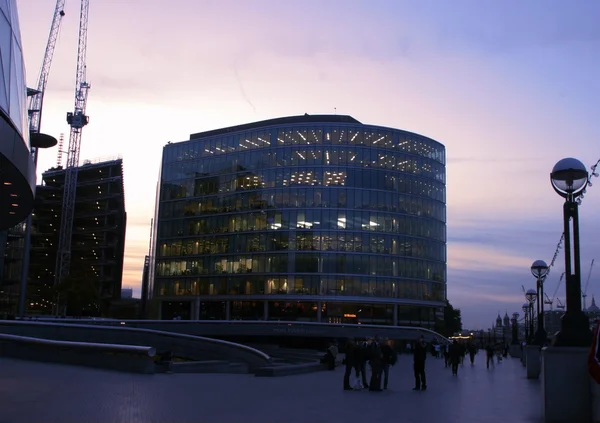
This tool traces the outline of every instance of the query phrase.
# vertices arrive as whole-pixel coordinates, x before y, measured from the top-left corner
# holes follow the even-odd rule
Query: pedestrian
[[[349,338],[345,346],[345,355],[344,359],[345,371],[343,381],[344,390],[354,390],[350,383],[350,377],[352,373],[352,370],[356,368],[356,345],[353,339]]]
[[[396,352],[390,344],[390,340],[389,342],[384,343],[381,348],[382,352],[383,370],[384,379],[383,384],[383,389],[387,390],[389,378],[389,372],[390,366],[393,366],[397,360],[397,356]]]
[[[425,368],[426,354],[426,348],[424,338],[422,335],[417,341],[414,346],[413,363],[415,382],[415,386],[412,390],[421,390],[425,391],[427,387],[426,380]]]
[[[493,368],[494,366],[494,348],[490,345],[492,344],[488,344],[486,347],[486,368],[489,369],[490,365],[491,362],[492,366]]]
[[[368,360],[368,342],[364,341],[357,344],[356,349],[356,364],[355,369],[356,373],[356,377],[360,382],[360,389],[367,388],[369,387],[367,382],[366,375],[366,364]]]
[[[369,383],[369,391],[377,392],[382,391],[381,386],[381,377],[383,369],[383,357],[381,348],[378,336],[373,341],[370,346],[369,355],[369,359],[371,367],[371,379]]]
[[[445,363],[445,368],[449,367],[450,363],[449,358],[449,349],[450,345],[445,343],[443,345],[443,355]]]
[[[469,343],[468,346],[468,350],[470,358],[470,361],[471,365],[474,365],[474,362],[476,351],[477,353],[475,345],[471,343]]]
[[[449,348],[449,358],[451,366],[452,371],[452,375],[457,375],[458,371],[458,367],[460,362],[463,355],[463,351],[460,344],[455,341],[453,341]]]

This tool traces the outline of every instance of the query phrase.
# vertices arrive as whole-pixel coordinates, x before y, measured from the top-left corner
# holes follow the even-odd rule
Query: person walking
[[[352,370],[356,368],[356,345],[353,339],[349,338],[345,346],[345,358],[344,356],[345,371],[343,381],[344,390],[354,390],[350,383],[350,377],[352,373]]]
[[[455,341],[453,341],[449,348],[449,358],[451,365],[452,375],[458,375],[458,367],[460,362],[463,355],[463,351],[461,345]]]
[[[383,357],[381,347],[379,341],[379,337],[376,337],[373,341],[370,346],[369,355],[369,359],[371,367],[371,379],[369,385],[369,391],[377,392],[382,391],[381,386],[381,377],[383,369]]]
[[[492,344],[488,344],[486,347],[486,368],[489,369],[490,365],[491,362],[492,366],[493,368],[494,366],[494,348],[490,345]]]
[[[427,387],[426,380],[425,368],[426,354],[426,348],[424,338],[422,335],[417,341],[414,346],[413,363],[415,382],[415,386],[412,390],[421,390],[425,391]]]
[[[450,345],[446,343],[444,343],[442,348],[443,352],[443,355],[445,364],[445,368],[449,367],[450,363],[449,358],[449,349]]]
[[[474,365],[474,361],[475,357],[477,351],[475,346],[473,343],[469,343],[467,348],[468,348],[469,355],[470,357],[470,361],[471,365]]]
[[[361,381],[361,388],[369,388],[366,377],[366,364],[368,360],[368,345],[366,341],[362,341],[356,348],[356,368],[355,366],[356,374],[356,378]]]
[[[385,343],[381,346],[382,354],[383,373],[384,377],[383,384],[383,389],[387,390],[389,378],[389,372],[390,366],[392,366],[396,363],[397,359],[397,355],[389,341]]]

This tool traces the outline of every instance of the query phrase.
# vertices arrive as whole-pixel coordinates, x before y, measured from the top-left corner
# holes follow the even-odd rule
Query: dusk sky
[[[533,289],[535,282],[528,268],[536,258],[550,262],[562,232],[562,200],[552,189],[548,176],[554,164],[563,157],[577,157],[590,167],[600,158],[600,25],[600,2],[580,0],[576,2],[543,1],[323,0],[90,0],[87,71],[91,87],[87,111],[91,123],[83,130],[81,160],[123,154],[128,222],[123,286],[131,286],[139,296],[143,259],[147,251],[159,167],[163,144],[189,139],[190,133],[287,115],[330,113],[348,114],[362,122],[414,131],[442,142],[447,149],[448,297],[453,305],[462,309],[464,327],[488,328],[499,313],[519,311],[525,300],[520,285]],[[79,10],[79,0],[68,0],[44,103],[42,131],[57,136],[70,132],[65,117],[73,108]],[[17,0],[29,87],[36,85],[55,5],[55,0]],[[591,260],[600,258],[600,179],[594,178],[580,209],[583,283],[587,277]],[[562,251],[547,281],[547,293],[553,295],[564,266]],[[40,153],[39,173],[56,164],[57,148]],[[594,293],[600,296],[600,268],[594,269],[588,291],[588,306]],[[564,301],[564,282],[557,295]]]

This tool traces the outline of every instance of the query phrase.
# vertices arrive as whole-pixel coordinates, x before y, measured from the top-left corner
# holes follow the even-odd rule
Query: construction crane
[[[56,45],[63,17],[65,16],[64,7],[65,0],[57,0],[52,21],[36,89],[32,91],[28,109],[30,134],[39,134],[41,123],[43,101]],[[26,307],[26,292],[28,277],[31,234],[32,216],[30,213],[25,224],[23,251],[23,257],[21,269],[21,282],[19,302],[17,312],[19,316],[24,316]],[[38,146],[31,146],[31,155],[34,165],[34,169],[37,168],[38,154]]]
[[[53,18],[47,43],[40,73],[36,93],[30,97],[29,109],[28,112],[30,117],[29,128],[31,133],[39,133],[40,129],[43,101],[55,49],[62,21],[65,14],[64,9],[65,0],[57,0]],[[35,158],[37,149],[32,149],[32,153]]]
[[[587,291],[594,264],[594,258],[591,262],[591,263],[588,275],[585,286],[581,293],[583,301],[583,310],[584,312],[587,308],[586,307],[586,303]]]
[[[55,278],[55,284],[59,284],[69,275],[71,262],[71,246],[77,183],[82,129],[87,125],[89,120],[85,113],[90,85],[86,80],[86,64],[89,0],[81,0],[76,80],[74,111],[67,113],[67,122],[70,126],[70,134],[67,155],[67,161],[66,165],[59,240]],[[60,294],[56,304],[56,313],[59,313]]]
[[[549,297],[547,293],[544,293],[545,298],[544,300],[544,304],[549,305],[550,311],[552,311],[554,300]]]
[[[558,302],[557,295],[558,291],[561,285],[561,283],[565,275],[565,272],[563,272],[560,277],[557,286],[553,295],[549,300],[552,302],[554,302],[555,298]],[[545,303],[548,304],[548,302]]]

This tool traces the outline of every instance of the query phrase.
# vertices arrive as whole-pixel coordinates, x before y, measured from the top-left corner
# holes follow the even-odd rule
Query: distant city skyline
[[[125,173],[125,195],[128,218],[123,287],[133,286],[138,297],[144,257],[147,253],[162,146],[187,139],[190,133],[287,115],[338,113],[351,115],[363,123],[401,128],[427,135],[445,144],[447,152],[448,262],[448,300],[461,310],[466,329],[488,328],[499,312],[519,312],[524,300],[521,289],[535,286],[528,267],[538,258],[550,262],[562,231],[562,199],[551,190],[549,174],[555,162],[564,157],[577,157],[590,167],[600,158],[600,124],[595,117],[600,95],[600,58],[595,54],[600,46],[600,31],[594,18],[600,14],[600,3],[581,0],[576,8],[558,3],[509,1],[495,4],[464,1],[451,2],[342,1],[289,3],[272,0],[241,1],[177,0],[165,7],[157,0],[130,0],[126,2],[93,2],[90,6],[87,73],[91,87],[88,104],[89,125],[82,131],[82,159],[123,154]],[[64,117],[73,107],[79,2],[69,0],[45,98],[42,131],[56,137],[69,131]],[[18,0],[24,54],[29,86],[35,86],[55,2],[50,0]],[[600,180],[596,179],[580,209],[583,283],[590,263],[600,249],[598,211],[600,204]],[[548,279],[546,293],[553,294],[564,266],[562,251]],[[41,152],[38,173],[55,165],[57,149]],[[593,295],[600,295],[600,269],[595,268],[588,291],[588,304]],[[564,302],[564,280],[558,295]]]

